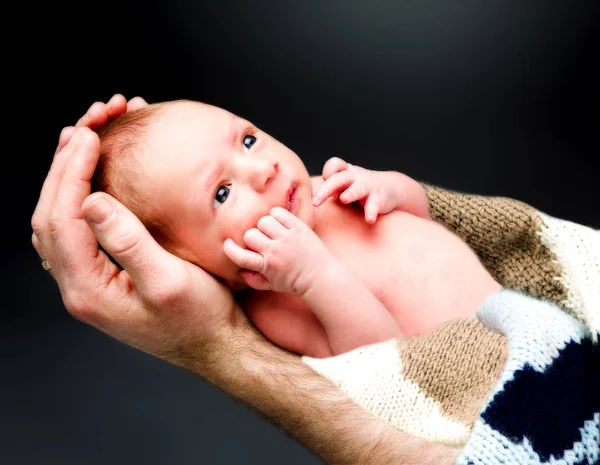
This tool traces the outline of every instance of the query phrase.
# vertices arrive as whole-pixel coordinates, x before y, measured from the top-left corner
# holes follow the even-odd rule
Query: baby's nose
[[[258,191],[262,191],[267,187],[269,183],[276,175],[279,170],[279,165],[277,161],[262,157],[260,158],[255,158],[250,165],[252,165],[250,179],[253,188]]]

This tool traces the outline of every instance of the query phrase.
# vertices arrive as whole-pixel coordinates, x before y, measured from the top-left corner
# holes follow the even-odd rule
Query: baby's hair
[[[161,221],[159,215],[152,211],[152,205],[138,194],[131,180],[142,173],[142,143],[149,127],[160,115],[163,104],[152,104],[142,108],[128,112],[110,123],[98,133],[100,140],[100,157],[92,181],[92,192],[102,191],[109,194],[118,200],[136,215],[155,239],[164,246],[167,247],[174,242],[170,233],[168,225]]]

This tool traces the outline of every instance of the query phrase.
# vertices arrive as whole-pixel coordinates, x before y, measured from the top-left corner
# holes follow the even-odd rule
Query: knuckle
[[[42,236],[42,227],[41,222],[38,216],[34,215],[31,220],[31,227],[33,231],[33,236],[39,238]]]
[[[189,280],[184,276],[171,276],[165,280],[161,286],[154,289],[148,297],[150,301],[154,306],[159,308],[164,307],[172,307],[181,303],[190,292]]]
[[[41,255],[41,252],[40,241],[35,233],[33,233],[32,236],[31,241],[32,239],[32,244],[36,251]]]
[[[54,218],[51,218],[48,222],[48,229],[50,236],[53,241],[56,241],[60,235],[61,231],[61,223],[58,219]]]
[[[286,259],[286,255],[281,248],[277,247],[270,247],[266,255],[267,257],[267,267],[275,269],[279,269],[285,265],[287,260]]]
[[[82,321],[86,321],[89,317],[91,313],[91,306],[88,299],[83,298],[77,293],[69,292],[63,295],[63,299],[64,305],[70,315]]]
[[[120,256],[129,255],[135,255],[143,246],[142,236],[140,235],[138,231],[123,231],[115,234],[109,238],[110,244],[110,252]]]
[[[165,288],[161,287],[154,290],[148,297],[153,306],[158,307],[158,308],[171,306],[175,303],[180,299],[180,294],[173,290],[169,288]]]

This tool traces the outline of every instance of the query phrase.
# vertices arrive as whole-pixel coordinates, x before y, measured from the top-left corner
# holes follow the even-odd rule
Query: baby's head
[[[193,101],[175,101],[151,105],[124,115],[109,125],[100,133],[101,153],[92,188],[109,193],[137,215],[157,241],[170,252],[201,267],[237,289],[244,282],[238,274],[239,267],[231,262],[223,251],[223,243],[227,237],[244,247],[243,234],[255,226],[262,216],[267,215],[274,206],[291,207],[294,214],[312,227],[314,219],[311,179],[306,167],[295,153],[245,120],[217,107]]]

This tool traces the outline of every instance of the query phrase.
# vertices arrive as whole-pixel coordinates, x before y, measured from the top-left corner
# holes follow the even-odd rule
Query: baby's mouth
[[[294,183],[291,188],[288,195],[288,200],[287,207],[288,211],[293,212],[294,209],[295,211],[296,205],[296,184]]]

